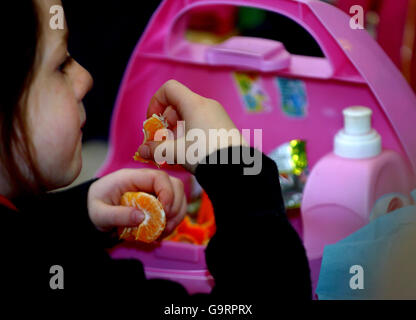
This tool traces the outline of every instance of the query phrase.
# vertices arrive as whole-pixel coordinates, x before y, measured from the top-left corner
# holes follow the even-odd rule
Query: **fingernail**
[[[144,214],[142,212],[135,210],[132,215],[133,217],[133,224],[140,224],[144,219]]]
[[[141,157],[147,159],[151,158],[150,157],[150,150],[149,146],[145,145],[141,145],[138,150]]]

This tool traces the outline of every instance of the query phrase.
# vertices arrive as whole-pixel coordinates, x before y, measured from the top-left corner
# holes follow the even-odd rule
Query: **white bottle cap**
[[[346,134],[351,135],[360,135],[368,133],[371,131],[371,120],[372,110],[368,108],[362,107],[353,107],[347,108],[343,110],[344,120],[344,129]]]
[[[359,159],[368,158],[376,156],[381,152],[381,137],[376,131],[371,128],[371,120],[372,110],[368,108],[359,106],[353,106],[355,107],[350,107],[343,110],[344,120],[344,128],[337,133],[334,140],[334,153],[341,157]]]

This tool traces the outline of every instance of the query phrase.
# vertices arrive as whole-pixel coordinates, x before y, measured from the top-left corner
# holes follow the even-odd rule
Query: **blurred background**
[[[94,87],[83,100],[87,115],[87,123],[83,130],[84,134],[83,157],[83,168],[81,174],[72,185],[76,185],[93,177],[105,159],[108,146],[108,138],[112,112],[120,84],[130,56],[137,42],[145,28],[151,16],[161,2],[157,0],[140,1],[122,0],[110,0],[106,1],[92,0],[62,0],[70,34],[68,48],[71,55],[90,72],[94,79]]]
[[[125,0],[110,0],[106,1],[90,0],[62,0],[70,33],[69,42],[69,51],[73,57],[91,73],[94,79],[94,87],[84,100],[87,116],[87,123],[84,129],[83,170],[74,185],[92,178],[105,159],[107,151],[109,130],[112,112],[122,78],[131,54],[153,13],[162,1],[156,0],[139,1]],[[208,11],[198,12],[190,19],[186,36],[189,41],[217,44],[234,35],[241,35],[273,39],[283,42],[290,53],[313,56],[323,56],[319,47],[311,36],[300,27],[285,17],[261,10],[242,7],[215,15]],[[336,6],[348,14],[352,5],[362,5],[365,15],[365,28],[379,43],[416,91],[416,0],[324,0],[326,2]]]

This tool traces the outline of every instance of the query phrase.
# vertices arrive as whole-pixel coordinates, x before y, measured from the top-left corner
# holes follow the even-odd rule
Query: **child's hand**
[[[97,228],[102,231],[109,231],[115,227],[130,227],[137,226],[144,220],[144,214],[136,209],[131,207],[120,206],[120,198],[126,192],[130,191],[132,192],[141,191],[154,194],[158,198],[162,205],[166,214],[166,227],[162,237],[170,234],[183,219],[186,213],[187,204],[182,181],[174,177],[168,176],[165,172],[161,171],[146,169],[123,169],[110,174],[93,183],[89,189],[88,198],[88,204],[89,216],[91,220]]]
[[[175,128],[178,120],[185,120],[185,134],[192,129],[199,129],[203,131],[207,141],[200,141],[198,138],[198,143],[202,144],[200,150],[204,151],[198,155],[197,163],[190,163],[189,159],[185,159],[184,167],[193,174],[197,164],[209,154],[218,149],[225,148],[232,145],[247,145],[241,134],[224,109],[221,104],[214,100],[203,97],[193,92],[189,88],[174,80],[169,80],[155,93],[150,102],[147,113],[148,118],[155,114],[163,114],[167,120],[170,128]],[[181,136],[175,131],[175,140],[169,140],[162,142],[149,142],[139,147],[140,156],[146,159],[154,159],[156,148],[163,143],[163,149],[170,150],[176,150],[175,146],[181,139],[185,140],[185,136]],[[208,144],[209,132],[210,129],[224,129],[221,135],[224,139],[216,139],[215,144]],[[185,150],[194,142],[185,141]],[[234,138],[230,139],[227,135],[232,131]]]

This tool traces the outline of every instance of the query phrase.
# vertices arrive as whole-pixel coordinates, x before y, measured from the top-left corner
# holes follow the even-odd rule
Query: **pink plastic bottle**
[[[412,175],[407,164],[397,152],[389,150],[382,150],[380,135],[371,128],[371,109],[364,107],[351,107],[343,110],[344,118],[344,128],[337,133],[334,140],[334,152],[323,157],[313,168],[305,186],[301,209],[304,231],[304,242],[309,259],[317,259],[321,257],[325,245],[335,243],[361,228],[369,222],[372,209],[377,199],[386,194],[394,192],[408,196],[412,188]]]

